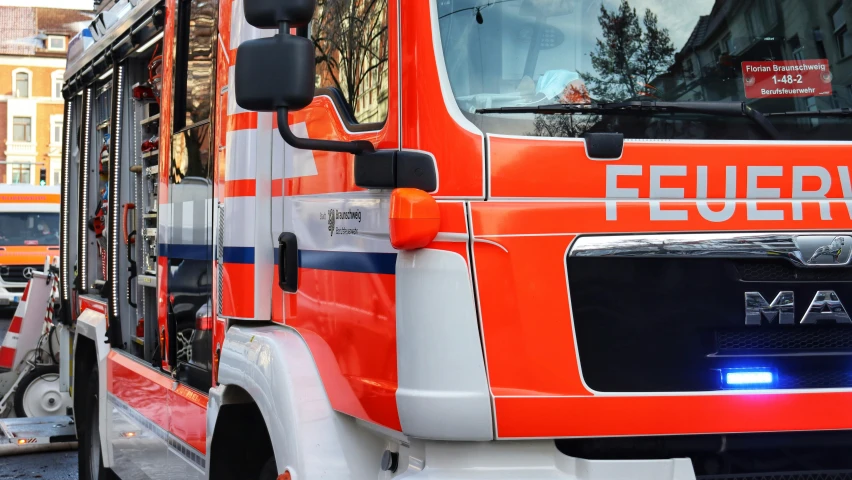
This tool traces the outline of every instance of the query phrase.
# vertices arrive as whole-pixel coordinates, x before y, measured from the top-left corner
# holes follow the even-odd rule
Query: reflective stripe
[[[257,179],[257,173],[256,169],[258,152],[257,151],[257,130],[247,130],[228,131],[226,135],[227,155],[225,177],[226,181],[245,179]]]
[[[223,247],[255,247],[252,235],[255,225],[255,211],[256,197],[233,197],[225,199],[225,221],[227,226],[225,231]]]
[[[299,250],[299,268],[304,268],[320,270],[359,273],[386,274],[395,274],[395,270],[397,254],[393,253],[336,252],[307,250]]]
[[[107,392],[107,397],[111,405],[141,427],[147,430],[157,437],[167,442],[170,451],[180,456],[194,466],[197,467],[203,471],[206,466],[206,456],[176,436],[149,419],[117,397],[112,392]]]
[[[305,250],[392,253],[398,252],[390,245],[389,228],[389,214],[390,210],[389,193],[354,192],[332,196],[321,195],[311,196],[284,196],[284,231],[292,232],[297,236],[299,248]]]
[[[223,262],[227,263],[248,264],[254,264],[255,260],[254,252],[254,248],[250,247],[223,247]]]
[[[226,181],[225,190],[225,197],[254,197],[256,194],[256,181],[253,179],[244,179],[240,180],[234,180]]]
[[[213,246],[204,244],[200,245],[172,244],[161,243],[158,245],[159,255],[165,258],[179,259],[212,261],[213,257]]]
[[[236,113],[228,116],[227,131],[232,131],[252,129],[257,129],[258,125],[258,116],[256,112],[245,112],[241,113]]]
[[[274,166],[279,165],[283,165],[283,169],[279,172],[285,178],[295,178],[318,175],[317,167],[313,150],[307,150],[297,149],[285,143],[277,130],[277,125],[273,124],[272,161]],[[291,125],[291,129],[296,137],[309,138],[306,123],[302,122]],[[282,178],[274,176],[271,178]]]

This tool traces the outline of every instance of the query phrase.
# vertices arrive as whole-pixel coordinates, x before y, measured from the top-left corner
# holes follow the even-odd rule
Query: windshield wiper
[[[841,117],[852,116],[852,109],[848,108],[839,108],[837,109],[807,111],[791,111],[785,112],[765,113],[764,116],[769,117],[773,117],[777,116],[782,117]]]
[[[664,114],[687,113],[749,118],[771,139],[779,139],[782,135],[763,114],[742,102],[695,102],[629,101],[627,102],[583,104],[554,104],[535,106],[525,106],[490,108],[478,109],[475,113],[523,113],[546,114],[590,114],[633,115]]]

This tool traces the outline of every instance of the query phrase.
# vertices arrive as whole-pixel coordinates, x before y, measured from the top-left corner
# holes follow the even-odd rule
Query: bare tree
[[[367,81],[372,74],[377,79],[383,69],[387,68],[388,56],[387,33],[387,0],[319,0],[317,14],[311,28],[310,37],[316,48],[317,73],[321,78],[324,85],[330,84],[340,90],[349,104],[353,106],[366,89],[365,85],[376,86]]]

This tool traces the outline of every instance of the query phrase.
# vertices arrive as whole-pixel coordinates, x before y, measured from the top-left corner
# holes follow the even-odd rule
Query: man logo
[[[838,237],[840,236],[834,238],[830,244],[818,247],[814,252],[810,259],[806,262],[809,264],[814,264],[818,258],[824,255],[829,255],[832,257],[833,263],[837,264],[842,251],[845,241],[844,237]]]
[[[794,292],[790,291],[783,291],[778,293],[772,303],[768,303],[759,292],[745,292],[745,306],[746,310],[745,325],[758,326],[764,323],[777,323],[781,325],[792,325],[796,323],[794,317],[795,313]],[[831,290],[823,290],[817,292],[799,324],[833,323],[838,324],[852,324],[852,320],[844,306],[835,292]]]
[[[848,265],[852,256],[852,236],[844,235],[800,235],[793,238],[797,251],[791,253],[801,262],[801,266],[810,267],[827,267]]]
[[[27,279],[32,279],[33,275],[36,270],[34,267],[25,267],[22,272],[24,278]]]

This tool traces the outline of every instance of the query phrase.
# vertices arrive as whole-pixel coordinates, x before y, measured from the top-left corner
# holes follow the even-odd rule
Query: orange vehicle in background
[[[27,282],[35,270],[43,270],[46,257],[54,257],[59,255],[59,204],[60,200],[59,187],[19,185],[1,185],[0,190],[0,307],[13,306],[18,304]]]

